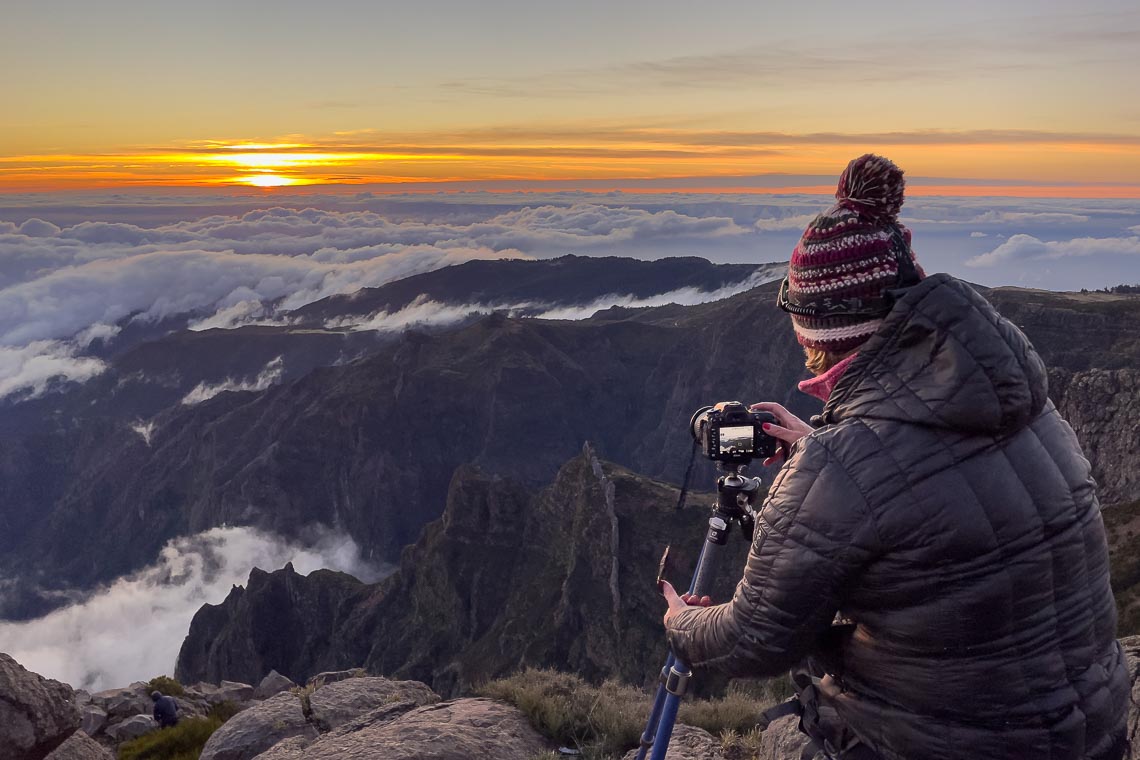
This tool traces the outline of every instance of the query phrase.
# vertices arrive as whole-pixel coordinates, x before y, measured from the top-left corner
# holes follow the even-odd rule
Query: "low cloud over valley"
[[[244,585],[252,567],[273,571],[292,561],[295,570],[302,574],[325,568],[347,572],[366,582],[376,581],[391,570],[365,561],[352,539],[334,532],[314,533],[304,547],[254,529],[224,527],[169,541],[153,565],[95,592],[87,599],[30,622],[0,623],[0,637],[5,651],[30,670],[90,691],[117,687],[162,674],[172,675],[177,654],[194,613],[204,604],[219,604],[234,585]]]

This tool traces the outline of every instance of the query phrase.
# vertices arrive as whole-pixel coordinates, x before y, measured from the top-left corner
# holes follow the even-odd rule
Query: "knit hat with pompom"
[[[851,161],[841,175],[835,196],[837,203],[809,224],[792,254],[788,277],[780,296],[780,307],[790,313],[799,344],[838,353],[854,349],[874,333],[894,303],[888,291],[913,284],[926,275],[915,261],[910,245],[911,233],[897,222],[903,202],[905,184],[902,171],[891,160],[867,153]]]

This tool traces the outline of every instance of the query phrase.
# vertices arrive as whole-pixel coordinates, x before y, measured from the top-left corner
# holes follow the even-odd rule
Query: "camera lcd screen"
[[[719,430],[719,446],[721,454],[742,453],[749,453],[753,452],[754,434],[753,426],[744,426],[724,427]]]

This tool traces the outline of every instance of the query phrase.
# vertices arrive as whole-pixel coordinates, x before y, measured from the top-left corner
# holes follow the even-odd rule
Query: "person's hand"
[[[776,417],[777,424],[765,423],[762,427],[764,433],[773,437],[780,441],[780,446],[775,455],[764,460],[763,465],[769,465],[776,464],[785,459],[793,444],[805,436],[813,432],[813,428],[806,422],[795,416],[780,404],[773,402],[763,402],[754,404],[750,407],[751,411],[767,412]]]
[[[700,597],[694,594],[688,594],[678,595],[673,586],[667,581],[661,580],[661,591],[669,606],[664,617],[664,622],[667,627],[671,616],[690,606],[708,607],[713,603],[708,595]]]

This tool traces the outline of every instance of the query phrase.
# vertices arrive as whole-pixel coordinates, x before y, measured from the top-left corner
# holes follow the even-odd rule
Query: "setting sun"
[[[271,174],[256,175],[239,177],[229,181],[236,184],[241,184],[259,187],[277,187],[307,184],[304,180],[297,178]]]

